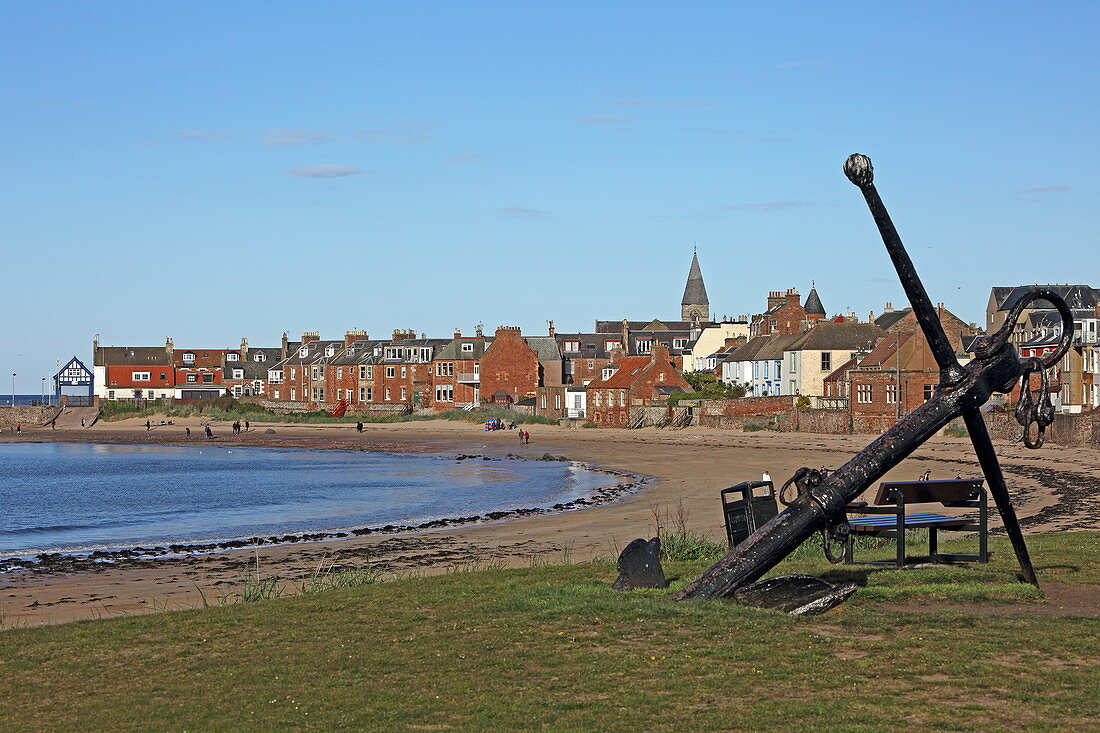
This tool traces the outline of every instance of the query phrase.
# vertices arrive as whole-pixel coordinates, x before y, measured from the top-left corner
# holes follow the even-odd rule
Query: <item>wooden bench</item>
[[[988,497],[983,478],[927,481],[881,482],[872,506],[860,501],[847,506],[849,512],[883,516],[848,517],[851,532],[845,545],[844,561],[851,564],[893,565],[900,568],[906,565],[905,538],[906,529],[927,529],[929,534],[929,558],[931,563],[945,563],[965,561],[988,562]],[[891,561],[854,561],[853,556],[854,538],[861,537],[895,537],[897,545],[896,559]],[[942,553],[938,552],[938,535],[939,531],[977,531],[979,536],[979,552],[975,554],[960,554]],[[928,512],[910,512],[910,505],[938,503],[946,507],[978,508],[978,521]]]
[[[778,514],[778,508],[774,486],[771,481],[752,481],[741,483],[721,491],[722,507],[727,537],[730,547],[737,545]]]

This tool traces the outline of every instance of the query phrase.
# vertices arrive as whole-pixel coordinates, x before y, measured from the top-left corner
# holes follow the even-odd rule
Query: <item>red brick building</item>
[[[523,337],[518,327],[502,326],[497,329],[492,343],[485,351],[480,360],[480,394],[482,402],[503,406],[525,403],[531,406],[535,414],[561,417],[564,413],[565,403],[562,357],[555,336]]]
[[[788,335],[800,333],[803,329],[803,323],[808,320],[807,312],[800,301],[800,295],[797,290],[792,288],[785,292],[775,291],[769,293],[765,312],[753,316],[750,325],[750,336],[755,337],[775,334],[782,335]]]
[[[463,337],[460,331],[455,331],[453,340],[434,353],[432,369],[432,407],[438,411],[479,405],[481,396],[481,359],[492,340],[486,339],[479,328],[475,337]]]
[[[631,409],[646,406],[663,405],[672,391],[692,391],[690,386],[672,360],[666,346],[656,346],[650,356],[629,356],[621,358],[608,365],[602,378],[592,382],[587,387],[586,408],[589,421],[600,427],[624,427],[629,423]]]

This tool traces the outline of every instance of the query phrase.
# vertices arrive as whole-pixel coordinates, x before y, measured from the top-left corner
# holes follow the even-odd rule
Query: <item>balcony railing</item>
[[[476,373],[460,373],[456,375],[456,380],[461,383],[480,383],[480,375]]]

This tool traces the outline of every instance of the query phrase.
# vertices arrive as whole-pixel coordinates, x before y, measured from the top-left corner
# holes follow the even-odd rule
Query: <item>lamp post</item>
[[[40,396],[41,402],[45,403],[45,395],[46,397],[45,388],[45,384],[46,378],[42,376],[41,381],[41,394]]]
[[[14,409],[15,403],[15,379],[17,375],[16,373],[12,373],[12,390],[11,405]]]

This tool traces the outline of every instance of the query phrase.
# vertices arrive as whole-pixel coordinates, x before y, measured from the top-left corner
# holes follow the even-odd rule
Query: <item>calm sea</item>
[[[441,518],[563,503],[587,494],[609,478],[574,464],[511,460],[457,460],[439,455],[237,448],[48,444],[0,444],[0,558],[48,551],[77,552],[179,542],[222,540],[261,535],[415,523]]]

